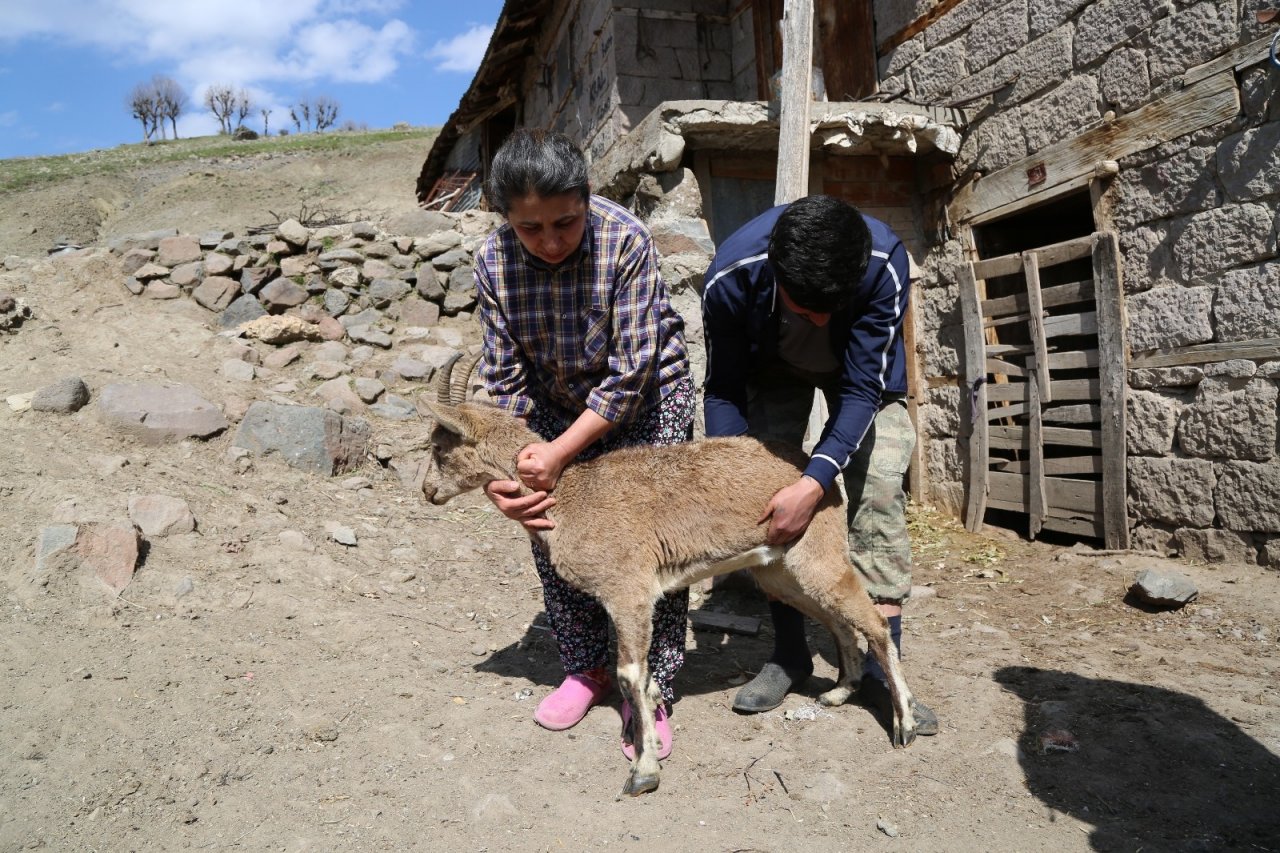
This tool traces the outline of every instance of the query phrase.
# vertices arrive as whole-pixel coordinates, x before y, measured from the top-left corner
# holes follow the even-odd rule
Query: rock
[[[292,550],[310,553],[316,552],[316,547],[305,534],[295,530],[284,530],[279,532],[277,538],[280,544]]]
[[[246,337],[257,339],[267,343],[277,345],[306,340],[314,341],[323,338],[316,326],[292,315],[260,316],[243,326],[243,331]]]
[[[210,275],[198,286],[192,291],[192,298],[199,304],[212,311],[221,312],[228,308],[240,293],[240,284],[231,278],[219,275]]]
[[[102,389],[98,403],[99,412],[104,422],[147,443],[156,444],[191,437],[206,438],[225,430],[229,425],[221,411],[189,385],[161,385],[138,382],[108,384]]]
[[[396,420],[408,420],[417,417],[416,407],[410,401],[395,395],[388,394],[384,397],[383,401],[371,406],[369,411],[387,419]]]
[[[356,394],[364,403],[369,404],[374,403],[385,391],[385,385],[379,380],[367,378],[357,378],[354,382],[354,389]]]
[[[357,467],[363,459],[369,443],[370,431],[368,423],[358,418],[346,418],[321,408],[281,405],[257,401],[249,409],[239,427],[232,445],[252,450],[257,455],[277,454],[292,467],[328,476]]]
[[[325,522],[324,528],[326,532],[332,540],[352,548],[358,544],[355,531],[349,527],[333,521]]]
[[[367,291],[369,298],[375,307],[381,309],[387,307],[390,303],[398,301],[410,292],[411,286],[403,280],[387,278],[379,278],[373,280],[370,284]]]
[[[431,259],[431,266],[438,270],[451,271],[459,267],[469,267],[471,262],[471,254],[462,248],[456,248],[443,253]]]
[[[154,260],[156,251],[147,249],[132,249],[125,253],[121,260],[121,272],[128,276],[134,276],[136,272],[148,263]]]
[[[267,315],[266,310],[254,296],[246,294],[233,300],[219,316],[218,321],[219,328],[226,329],[233,329]]]
[[[326,361],[316,361],[309,366],[306,372],[309,377],[327,380],[350,373],[352,368],[346,363]]]
[[[454,220],[445,214],[435,211],[413,210],[396,216],[386,223],[388,228],[392,233],[414,237],[427,237],[437,232],[453,228]]]
[[[103,524],[88,524],[80,528],[75,547],[75,552],[82,565],[90,570],[111,589],[118,594],[124,590],[131,581],[136,567],[140,550],[140,543],[137,529],[131,524]]]
[[[224,275],[231,271],[234,263],[233,258],[225,254],[218,252],[214,252],[205,256],[204,263],[204,271],[206,275]]]
[[[74,547],[78,534],[79,528],[74,524],[63,523],[45,526],[40,531],[36,545],[35,566],[36,572],[43,572],[50,568],[55,558],[69,551]]]
[[[196,528],[196,521],[187,503],[182,499],[165,495],[154,494],[131,497],[128,504],[128,513],[131,520],[146,536],[161,537],[191,532]]]
[[[305,248],[311,236],[309,229],[299,223],[296,218],[291,218],[279,224],[274,235],[291,246],[300,250]]]
[[[425,362],[405,356],[400,356],[391,365],[389,369],[404,379],[415,381],[425,381],[434,373],[435,368]]]
[[[171,268],[201,259],[202,253],[199,242],[195,237],[187,235],[164,237],[159,243],[155,262],[161,266]]]
[[[284,257],[280,262],[280,274],[283,278],[290,279],[296,276],[304,276],[310,272],[315,272],[314,259],[306,255]],[[324,289],[322,281],[319,289]]]
[[[312,355],[318,360],[337,362],[346,362],[348,358],[349,354],[347,347],[341,343],[336,341],[325,341],[312,349]]]
[[[255,377],[256,373],[254,365],[241,359],[232,358],[224,360],[221,367],[221,374],[226,378],[238,381],[252,381]]]
[[[1190,579],[1181,573],[1166,569],[1144,569],[1138,573],[1129,591],[1139,600],[1152,606],[1178,608],[1198,598],[1198,589]]]
[[[255,266],[247,266],[240,270],[240,283],[244,292],[256,294],[266,283],[274,278],[278,269],[273,267]]]
[[[389,334],[369,325],[360,325],[352,327],[347,327],[346,332],[348,337],[357,342],[370,344],[385,349],[389,349],[393,342]]]
[[[210,249],[215,248],[224,241],[233,237],[233,232],[227,231],[210,230],[203,233],[199,236],[199,244],[204,249]]]
[[[306,289],[285,278],[276,278],[262,288],[258,295],[259,299],[270,313],[280,313],[289,308],[301,305],[307,301],[309,295]]]
[[[900,831],[896,825],[882,818],[877,818],[876,828],[887,836],[892,838],[896,838],[900,836]]]
[[[148,298],[159,300],[172,299],[178,298],[182,296],[182,290],[175,285],[162,281],[154,280],[146,285],[143,295]]]
[[[73,376],[62,379],[37,391],[31,401],[31,410],[66,414],[75,412],[87,404],[90,398],[89,390],[81,378]]]
[[[291,364],[301,356],[304,348],[301,343],[293,343],[269,353],[263,361],[263,365],[273,370],[280,370]]]
[[[171,283],[184,289],[191,288],[204,277],[203,264],[197,261],[180,265],[173,270],[169,279]]]
[[[336,317],[342,315],[348,308],[351,304],[351,299],[344,291],[335,288],[326,290],[322,298],[325,310],[332,316]]]
[[[451,228],[453,223],[449,223],[444,231],[443,229],[424,237],[418,237],[413,240],[413,251],[421,257],[428,259],[460,246],[462,241],[462,235]]]

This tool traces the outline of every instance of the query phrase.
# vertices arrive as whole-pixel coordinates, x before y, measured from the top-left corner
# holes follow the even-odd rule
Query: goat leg
[[[628,778],[617,798],[621,799],[624,795],[635,796],[658,789],[660,776],[659,745],[656,728],[654,692],[647,663],[651,630],[652,608],[650,607],[638,626],[626,626],[615,616],[615,626],[618,637],[618,682],[621,692],[631,706],[630,734],[635,753]]]

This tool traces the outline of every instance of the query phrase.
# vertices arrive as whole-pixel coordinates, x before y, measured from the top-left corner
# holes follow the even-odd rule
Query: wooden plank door
[[[1128,547],[1125,463],[1125,366],[1123,306],[1116,236],[1111,232],[1099,232],[1064,242],[963,265],[958,276],[965,333],[965,382],[970,400],[965,524],[976,531],[989,508],[1027,514],[1032,538],[1044,529],[1098,538],[1115,548]],[[1092,270],[1085,279],[1041,287],[1043,270],[1090,257]],[[1021,275],[1025,287],[1007,296],[987,298],[988,280]]]

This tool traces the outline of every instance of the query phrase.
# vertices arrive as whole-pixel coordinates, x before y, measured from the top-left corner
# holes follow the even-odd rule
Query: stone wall
[[[1250,0],[965,0],[880,59],[882,89],[927,104],[965,101],[974,118],[956,161],[957,180],[992,172],[1101,123],[1109,112],[1120,116],[1179,89],[1185,71],[1275,31],[1254,18],[1266,4]],[[1120,160],[1121,171],[1108,193],[1123,255],[1129,347],[1134,354],[1159,348],[1280,338],[1280,263],[1276,262],[1280,191],[1280,71],[1263,62],[1238,70],[1242,111],[1234,120],[1163,142]],[[1226,559],[1274,564],[1280,548],[1280,452],[1276,449],[1280,364],[1264,359],[1129,372],[1129,510],[1135,543],[1209,560]],[[957,239],[933,246],[923,261],[917,303],[924,372],[938,378],[958,375],[962,340],[955,273],[964,256]],[[961,491],[963,455],[951,407],[964,402],[930,392],[921,409],[934,500],[954,506]],[[883,43],[937,3],[876,3],[877,40]]]
[[[730,4],[725,0],[693,4],[686,0],[663,0],[642,4],[620,0],[569,0],[562,8],[538,80],[521,84],[525,123],[547,125],[582,141],[590,157],[599,156],[660,103],[669,100],[737,97],[734,79],[749,79],[754,99],[754,53],[749,14],[736,16],[737,26],[745,19],[745,41],[731,33]],[[745,52],[734,55],[735,43]]]

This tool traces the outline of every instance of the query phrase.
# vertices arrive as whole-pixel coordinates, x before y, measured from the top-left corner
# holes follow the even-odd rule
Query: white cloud
[[[57,113],[65,112],[66,104],[60,101],[56,101],[47,105],[45,108],[46,112]]]
[[[471,73],[478,68],[486,50],[494,28],[490,25],[475,25],[466,31],[450,39],[437,42],[427,53],[428,58],[438,60],[435,70]]]
[[[0,113],[0,127],[12,127],[16,125],[19,120],[19,115],[17,111],[12,110]]]

